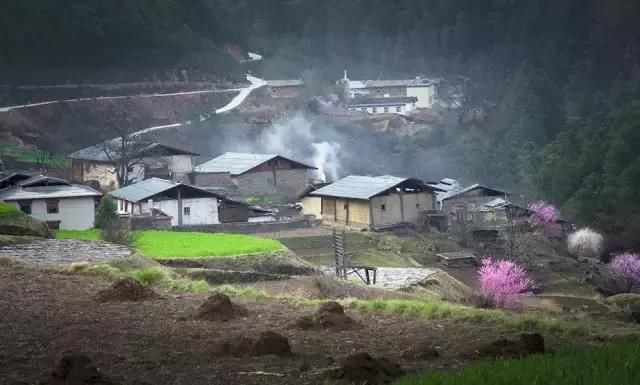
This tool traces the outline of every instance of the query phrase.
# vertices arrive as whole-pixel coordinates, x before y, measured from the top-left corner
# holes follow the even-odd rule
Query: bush
[[[553,205],[545,201],[539,201],[529,205],[528,208],[533,214],[533,218],[539,222],[550,223],[555,223],[558,219],[558,209]]]
[[[102,239],[107,242],[123,245],[129,247],[133,246],[135,239],[133,232],[132,232],[118,220],[113,221],[109,221],[102,230]]]
[[[106,227],[110,223],[118,220],[117,209],[115,202],[111,196],[105,195],[101,200],[98,206],[95,219],[94,227],[102,229]]]
[[[152,267],[148,268],[144,268],[136,270],[129,274],[137,281],[145,285],[153,285],[162,281],[170,279],[169,274],[165,268],[159,267]]]
[[[583,228],[569,235],[568,240],[568,251],[573,257],[588,258],[599,258],[602,254],[604,250],[604,237],[592,229],[587,228]]]
[[[625,281],[627,283],[628,287],[627,291],[631,291],[634,286],[640,285],[640,255],[628,252],[624,252],[615,256],[611,262],[610,267],[614,274]]]
[[[528,291],[534,283],[528,276],[524,268],[512,261],[504,260],[496,260],[489,258],[484,258],[481,267],[479,270],[479,279],[482,292],[487,298],[491,299],[499,306],[504,306],[506,302],[513,296]]]

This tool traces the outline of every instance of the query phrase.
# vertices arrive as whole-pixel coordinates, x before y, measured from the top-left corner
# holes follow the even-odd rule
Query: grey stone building
[[[282,203],[291,202],[297,199],[309,184],[312,177],[311,172],[317,168],[276,154],[260,154],[227,152],[207,162],[195,167],[190,177],[190,183],[205,188],[224,188],[237,191],[237,195],[245,200],[256,201],[251,203]]]

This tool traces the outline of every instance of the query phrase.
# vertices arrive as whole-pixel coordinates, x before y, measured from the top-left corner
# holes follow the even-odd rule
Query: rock
[[[637,305],[640,306],[640,294],[632,293],[622,293],[624,294],[619,294],[608,297],[604,300],[607,304],[614,305],[620,307],[629,307],[633,305]]]
[[[405,373],[399,365],[385,358],[374,358],[367,353],[358,353],[348,357],[344,360],[339,368],[331,370],[327,372],[327,378],[331,380],[336,380],[354,384],[366,384],[370,385],[377,384],[386,384],[390,383],[396,378]]]
[[[141,301],[152,298],[158,295],[149,288],[141,284],[132,278],[127,277],[125,278],[119,279],[115,282],[109,288],[102,290],[97,294],[96,299],[99,302],[130,301]]]
[[[115,383],[100,373],[98,369],[86,355],[69,353],[63,356],[57,366],[50,374],[44,385],[85,385],[89,384],[94,385],[115,385]]]
[[[268,331],[261,333],[257,341],[253,345],[251,353],[256,356],[273,354],[282,356],[283,355],[291,355],[291,349],[287,338],[279,334],[272,331]]]
[[[239,316],[240,318],[248,315],[247,309],[240,305],[234,304],[227,295],[219,292],[215,292],[208,297],[200,306],[197,311],[196,318],[211,321],[228,321]]]

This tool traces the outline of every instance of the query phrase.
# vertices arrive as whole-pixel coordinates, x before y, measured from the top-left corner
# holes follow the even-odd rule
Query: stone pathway
[[[424,268],[401,268],[377,267],[376,287],[395,289],[415,284],[427,278],[432,274],[436,272],[436,269]],[[333,275],[335,270],[333,266],[325,266],[320,269],[328,275]]]
[[[76,262],[107,262],[118,257],[130,255],[131,251],[126,247],[99,241],[90,241],[59,239],[45,239],[27,243],[0,247],[0,256],[10,257],[24,262],[51,265],[67,265]]]

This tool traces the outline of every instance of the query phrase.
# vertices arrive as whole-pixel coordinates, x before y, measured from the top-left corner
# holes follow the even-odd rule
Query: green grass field
[[[23,215],[22,212],[12,205],[2,202],[0,202],[0,218],[12,218],[17,217]]]
[[[509,359],[502,359],[472,365],[455,372],[449,373],[438,372],[421,376],[415,376],[399,380],[394,385],[578,385],[628,385],[637,384],[640,377],[640,344],[634,343],[617,343],[605,347],[589,349],[574,348],[552,355],[532,356],[521,360]]]
[[[283,244],[275,240],[236,234],[189,232],[155,231],[147,231],[135,232],[135,247],[144,255],[152,258],[161,259],[195,258],[208,257],[220,257],[269,252],[281,250]],[[56,231],[56,238],[64,239],[100,240],[100,230],[89,230],[85,231]]]
[[[24,163],[39,163],[35,152],[26,148],[18,146],[12,143],[0,142],[0,156],[11,158]],[[54,154],[46,158],[46,164],[50,166],[61,167],[70,167],[71,161],[66,156]]]

